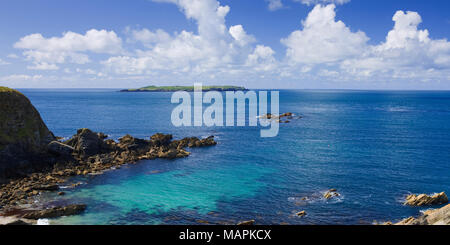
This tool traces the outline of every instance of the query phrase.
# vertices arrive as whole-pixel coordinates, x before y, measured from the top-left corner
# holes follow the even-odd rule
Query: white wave
[[[49,225],[50,224],[49,219],[38,219],[37,221],[37,225]]]

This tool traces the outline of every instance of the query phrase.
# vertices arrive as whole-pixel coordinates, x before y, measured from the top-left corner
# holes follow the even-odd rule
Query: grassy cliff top
[[[14,89],[8,88],[9,87],[0,86],[0,93],[16,93],[22,95],[20,92]]]
[[[182,91],[186,91],[190,92],[194,91],[194,86],[155,86],[151,85],[153,86],[148,86],[137,89],[129,89],[121,90],[121,92],[169,92]],[[246,90],[246,88],[237,86],[231,86],[227,85],[225,86],[204,86],[202,87],[203,91],[233,91]]]

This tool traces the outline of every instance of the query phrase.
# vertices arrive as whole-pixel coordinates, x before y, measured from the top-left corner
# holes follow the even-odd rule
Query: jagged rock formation
[[[447,195],[443,192],[442,192],[432,195],[432,196],[424,194],[416,195],[417,194],[408,195],[404,204],[404,205],[415,206],[416,206],[438,205],[448,203],[448,199]]]
[[[441,208],[432,210],[425,211],[423,215],[419,216],[418,218],[410,217],[399,222],[395,224],[398,225],[450,225],[450,204],[447,205]]]
[[[10,88],[0,87],[0,183],[4,182],[10,177],[22,176],[42,167],[48,162],[41,161],[46,152],[47,144],[56,139],[50,131],[42,120],[39,113],[29,100],[29,99],[19,92]]]

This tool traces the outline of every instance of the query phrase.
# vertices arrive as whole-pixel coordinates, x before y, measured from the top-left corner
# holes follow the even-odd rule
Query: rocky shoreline
[[[67,181],[70,177],[78,175],[99,174],[106,170],[113,168],[120,168],[121,165],[128,164],[133,164],[140,160],[150,160],[158,158],[171,159],[187,157],[191,154],[184,148],[212,146],[217,144],[213,136],[203,139],[199,139],[195,137],[186,138],[179,140],[173,140],[171,134],[155,134],[148,140],[141,139],[126,135],[120,138],[117,142],[106,138],[106,134],[94,132],[88,129],[80,129],[72,138],[64,142],[52,141],[49,145],[49,152],[53,155],[56,160],[56,164],[47,171],[37,172],[21,178],[13,180],[6,184],[0,186],[0,211],[22,204],[33,202],[33,197],[45,191],[59,191],[59,185]]]
[[[125,164],[133,164],[141,160],[150,160],[158,158],[171,159],[187,157],[191,154],[185,148],[212,146],[217,144],[213,136],[203,139],[192,137],[174,141],[172,135],[158,133],[147,139],[139,139],[127,134],[116,141],[108,138],[107,134],[94,132],[87,128],[80,129],[68,141],[62,141],[49,130],[41,118],[39,113],[26,96],[16,90],[5,87],[0,87],[0,213],[21,213],[17,217],[27,219],[35,219],[77,214],[83,211],[87,207],[83,204],[70,205],[63,207],[52,207],[39,210],[28,209],[17,211],[18,207],[27,204],[31,204],[35,201],[34,197],[44,192],[57,192],[61,184],[67,182],[71,177],[79,175],[99,174],[110,169],[116,169]],[[64,195],[64,191],[57,194]]]

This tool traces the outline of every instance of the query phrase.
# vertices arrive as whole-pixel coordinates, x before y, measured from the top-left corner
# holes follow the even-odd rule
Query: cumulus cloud
[[[22,38],[14,44],[14,47],[18,49],[23,49],[23,55],[35,65],[29,68],[34,69],[40,69],[42,70],[47,68],[53,70],[57,68],[56,64],[59,64],[67,62],[82,64],[89,62],[89,56],[84,52],[89,52],[111,54],[116,54],[122,52],[122,40],[118,37],[114,31],[90,29],[84,35],[72,32],[63,33],[62,37],[57,37],[45,38],[39,33],[28,35]]]
[[[190,32],[184,30],[179,33],[171,35],[161,30],[152,31],[147,29],[137,30],[132,30],[130,40],[135,40],[139,41],[145,45],[147,49],[141,50],[136,50],[134,55],[118,56],[111,57],[102,62],[110,71],[121,74],[143,74],[160,70],[175,70],[178,72],[189,72],[198,74],[213,70],[217,71],[226,67],[233,66],[239,63],[243,65],[247,56],[253,50],[247,46],[257,41],[252,35],[247,34],[242,25],[237,25],[227,28],[225,18],[230,10],[229,6],[221,6],[217,0],[153,0],[157,2],[164,2],[176,4],[188,19],[193,19],[197,25],[197,33]]]
[[[9,82],[14,82],[31,81],[37,81],[42,78],[42,75],[35,75],[17,74],[12,74],[14,75],[5,76],[0,78],[2,81]]]
[[[392,19],[395,23],[393,29],[387,34],[385,42],[378,45],[367,47],[367,51],[361,57],[357,57],[348,60],[342,63],[342,68],[347,71],[358,74],[369,76],[379,72],[387,73],[392,76],[397,77],[425,76],[436,75],[438,70],[444,72],[450,68],[450,43],[445,39],[434,40],[430,38],[428,30],[419,30],[418,26],[422,21],[421,16],[416,12],[406,11],[397,11],[394,15]]]
[[[7,65],[11,63],[5,61],[1,59],[0,60],[0,65]]]
[[[303,4],[309,5],[324,4],[344,4],[350,2],[350,0],[295,0],[293,1],[299,2]]]
[[[248,35],[244,29],[242,25],[234,25],[236,26],[232,26],[229,28],[229,32],[230,34],[240,46],[245,46],[256,41],[256,40],[252,35]]]
[[[254,53],[249,54],[246,63],[247,66],[251,66],[252,67],[256,70],[261,70],[268,71],[273,69],[276,65],[276,61],[274,57],[275,52],[270,47],[262,45],[257,45],[253,52]]]
[[[268,9],[272,11],[273,11],[283,8],[284,6],[281,0],[266,0],[264,1],[268,2]]]
[[[336,21],[335,7],[334,3],[326,6],[316,5],[312,11],[308,15],[306,19],[302,23],[303,29],[292,32],[289,36],[281,41],[287,48],[286,57],[291,64],[317,64],[335,62],[360,54],[364,51],[368,38],[362,31],[353,32],[341,21]]]
[[[127,28],[125,32],[126,44],[130,46],[125,49],[122,45],[122,40],[114,31],[98,30],[93,29],[83,34],[68,32],[59,37],[46,38],[39,34],[31,34],[20,39],[14,46],[23,50],[23,56],[32,63],[27,69],[42,70],[59,70],[58,64],[69,63],[76,64],[70,70],[60,69],[64,76],[79,76],[121,80],[132,79],[172,81],[257,81],[261,78],[271,81],[280,80],[303,81],[366,81],[397,80],[413,78],[417,80],[450,79],[450,43],[445,39],[432,39],[428,30],[419,28],[422,19],[418,13],[409,11],[397,11],[393,16],[393,28],[386,35],[385,40],[377,44],[369,44],[369,38],[364,32],[352,29],[336,16],[336,4],[342,4],[349,1],[321,1],[303,0],[304,4],[327,3],[334,3],[326,5],[317,4],[299,24],[299,28],[280,40],[284,48],[276,58],[276,53],[272,48],[257,41],[241,24],[227,25],[226,17],[230,10],[229,6],[223,6],[216,0],[154,0],[152,1],[175,4],[186,18],[196,23],[198,29],[194,31],[180,30],[171,34],[161,29],[137,29]],[[76,65],[89,63],[93,57],[91,53],[107,54],[107,58],[101,57],[100,66],[78,69]],[[31,76],[20,76],[16,75],[8,80],[21,79],[30,80]]]

